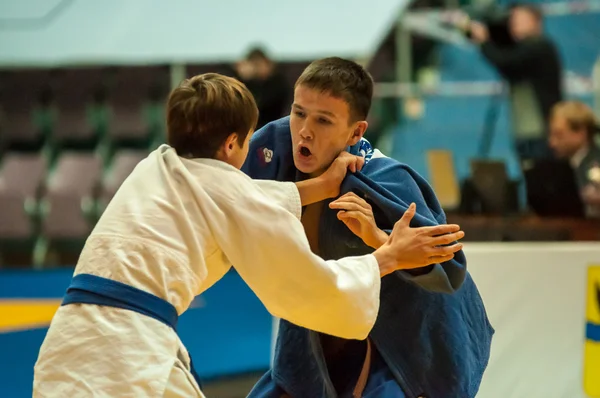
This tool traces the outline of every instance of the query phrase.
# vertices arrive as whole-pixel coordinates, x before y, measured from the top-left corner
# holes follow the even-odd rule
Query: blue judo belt
[[[89,274],[77,274],[72,280],[61,305],[76,304],[93,304],[130,310],[153,318],[176,330],[178,315],[177,311],[173,305],[157,296],[120,282]],[[200,379],[195,370],[190,355],[190,371],[201,389],[202,387]]]

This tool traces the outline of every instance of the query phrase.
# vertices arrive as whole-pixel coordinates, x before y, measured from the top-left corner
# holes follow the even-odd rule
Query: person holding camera
[[[479,45],[483,55],[499,72],[509,84],[513,127],[517,153],[523,165],[527,161],[551,156],[547,141],[548,122],[552,107],[562,100],[562,67],[557,49],[552,40],[543,33],[543,16],[541,10],[530,4],[513,5],[508,19],[508,30],[512,39],[510,43],[496,42],[485,24],[475,21],[469,23],[468,32],[472,41]]]

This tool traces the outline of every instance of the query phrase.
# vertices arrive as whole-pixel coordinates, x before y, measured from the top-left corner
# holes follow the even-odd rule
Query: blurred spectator
[[[487,26],[478,22],[471,22],[469,32],[473,41],[481,45],[481,52],[485,57],[509,83],[513,124],[517,152],[522,161],[547,157],[549,154],[546,137],[548,129],[547,123],[553,105],[562,100],[562,68],[557,49],[551,39],[543,34],[543,14],[536,6],[523,4],[512,7],[508,21],[508,30],[514,41],[512,44],[497,43],[490,39],[490,34]]]
[[[596,217],[600,217],[600,149],[595,141],[595,135],[598,131],[598,126],[591,108],[585,104],[577,101],[565,101],[555,105],[551,112],[549,144],[555,155],[560,158],[569,160],[576,173],[577,182],[581,192],[582,198],[586,206],[586,215]]]
[[[283,116],[288,110],[291,90],[285,76],[279,71],[275,62],[271,60],[263,50],[259,48],[254,48],[248,54],[245,59],[239,62],[236,66],[236,77],[240,80],[245,83],[254,96],[258,106],[260,114],[257,129],[272,121],[276,120]]]

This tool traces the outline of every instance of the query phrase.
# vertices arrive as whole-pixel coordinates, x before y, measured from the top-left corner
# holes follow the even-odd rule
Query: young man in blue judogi
[[[488,362],[493,331],[477,288],[466,269],[466,259],[462,251],[451,257],[431,250],[429,264],[415,262],[382,279],[380,310],[376,324],[366,340],[349,340],[310,330],[285,320],[280,322],[273,366],[252,390],[249,397],[331,398],[335,397],[396,398],[469,398],[475,396]],[[303,207],[302,222],[312,250],[323,257],[332,259],[372,252],[384,242],[395,222],[402,217],[413,201],[417,206],[417,213],[412,222],[412,226],[435,226],[446,222],[445,215],[432,189],[424,179],[408,166],[385,156],[362,138],[368,126],[366,119],[371,103],[373,83],[369,74],[356,63],[338,58],[317,60],[307,67],[296,83],[291,115],[267,125],[256,133],[250,143],[249,157],[242,169],[252,177],[282,181],[300,181],[321,175],[338,155],[345,150],[365,157],[365,164],[360,172],[346,176],[341,188],[341,196],[334,200],[327,200]]]

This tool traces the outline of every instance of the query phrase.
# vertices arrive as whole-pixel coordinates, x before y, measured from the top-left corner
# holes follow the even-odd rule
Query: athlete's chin
[[[310,175],[315,173],[318,169],[318,167],[304,164],[297,162],[295,164],[297,170],[304,174]]]
[[[303,156],[299,155],[294,157],[294,162],[296,169],[305,174],[309,175],[315,173],[319,168],[314,159],[308,159]]]

